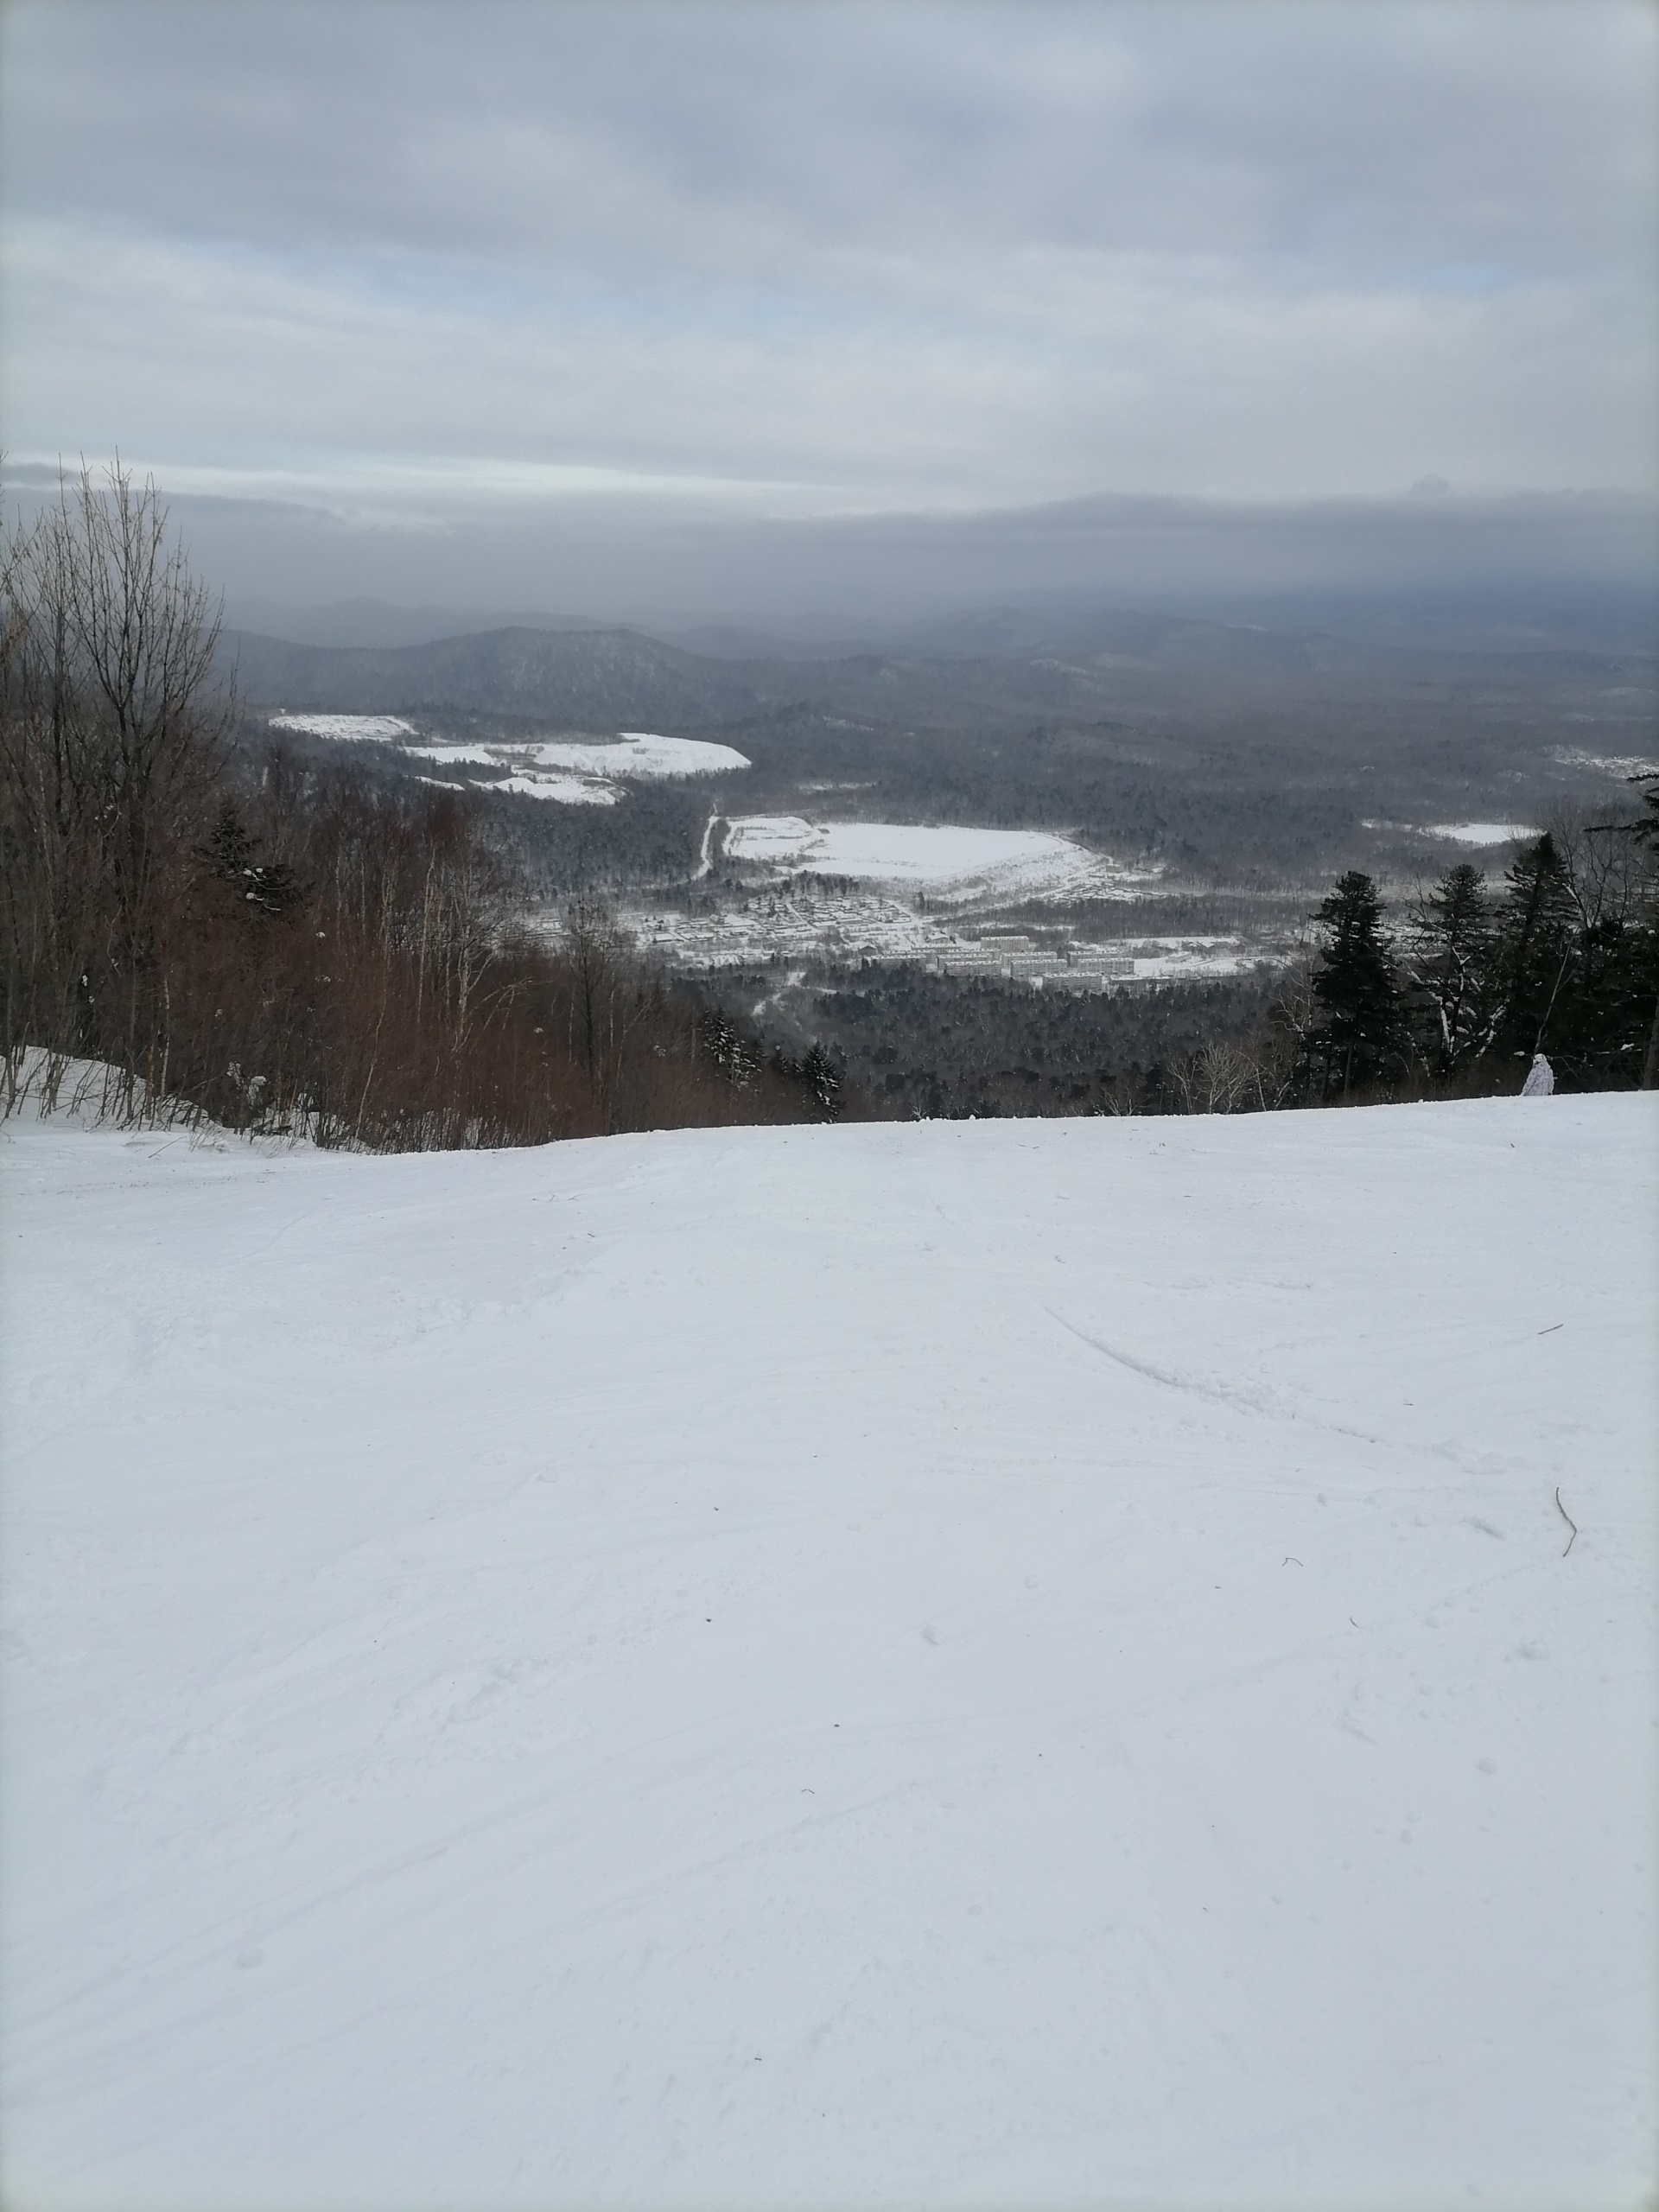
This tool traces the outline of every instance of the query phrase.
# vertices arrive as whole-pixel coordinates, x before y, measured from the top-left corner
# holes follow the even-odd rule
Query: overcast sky
[[[1656,11],[1646,4],[1242,4],[944,6],[278,6],[11,0],[0,20],[4,245],[0,422],[13,478],[116,449],[175,497],[232,589],[306,599],[353,590],[527,604],[552,592],[626,601],[635,556],[640,593],[710,607],[766,594],[769,544],[868,544],[874,518],[919,518],[918,545],[1061,502],[1124,518],[1171,497],[1205,514],[1338,501],[1354,515],[1405,501],[1463,513],[1497,496],[1629,517],[1655,494]]]

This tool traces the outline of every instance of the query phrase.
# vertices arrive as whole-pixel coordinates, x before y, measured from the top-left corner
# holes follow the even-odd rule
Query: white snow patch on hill
[[[717,743],[639,732],[622,733],[615,743],[550,741],[525,744],[430,744],[404,748],[416,758],[445,764],[467,763],[503,771],[502,780],[487,787],[563,804],[615,804],[614,780],[676,779],[747,769],[752,762],[734,747]]]
[[[1426,834],[1439,838],[1474,846],[1492,846],[1509,843],[1534,837],[1539,834],[1536,830],[1522,824],[1481,822],[1427,825]]]
[[[1649,755],[1604,755],[1578,748],[1553,747],[1548,756],[1560,765],[1600,771],[1625,781],[1659,774],[1659,760]],[[1626,693],[1635,696],[1636,687],[1617,687],[1612,696]]]
[[[563,740],[517,743],[409,743],[419,734],[412,724],[394,716],[282,712],[270,717],[270,726],[334,741],[393,743],[411,758],[443,766],[467,765],[496,770],[500,779],[486,787],[562,804],[613,804],[618,800],[615,781],[673,779],[747,770],[752,762],[735,748],[718,743],[643,732],[624,732],[613,741]],[[444,778],[425,778],[426,781],[442,784]]]
[[[508,775],[486,788],[563,804],[614,805],[621,795],[614,781],[604,778],[550,773],[533,768]]]
[[[834,2203],[1581,2206],[1646,2202],[1655,2183],[1656,1999],[1656,1101],[1630,1095],[1219,1120],[920,1125],[661,1135],[499,1154],[377,1159],[5,1124],[0,1736],[0,2180],[7,2202],[168,2207]]]
[[[340,715],[280,712],[270,716],[269,726],[274,729],[287,729],[332,741],[399,743],[403,739],[416,734],[411,724],[390,715]]]
[[[976,895],[994,886],[1008,893],[1086,884],[1098,868],[1096,856],[1065,837],[1042,832],[852,822],[816,824],[795,815],[734,817],[728,827],[724,850],[733,860],[767,864],[792,871],[911,885],[944,894]]]

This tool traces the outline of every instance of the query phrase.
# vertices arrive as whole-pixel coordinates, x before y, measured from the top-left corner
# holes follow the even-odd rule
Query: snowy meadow
[[[0,1132],[6,1243],[0,2032],[7,2202],[139,2208],[576,2203],[1580,2207],[1647,2202],[1656,2169],[1656,1103],[1635,1094],[1265,1116],[673,1132],[493,1154],[362,1157],[14,1116]]]

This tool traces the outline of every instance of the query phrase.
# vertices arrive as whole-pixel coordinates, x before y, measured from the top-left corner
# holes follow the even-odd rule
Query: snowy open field
[[[735,817],[727,826],[724,851],[731,860],[770,866],[786,872],[827,874],[923,889],[938,896],[966,900],[994,894],[1007,899],[1046,891],[1080,891],[1087,888],[1102,867],[1099,857],[1066,837],[1044,832],[859,822],[814,823],[802,817],[786,815]]]
[[[1123,903],[1148,893],[1160,880],[1159,866],[1121,863],[1055,833],[857,822],[815,823],[794,815],[715,817],[705,830],[698,879],[709,873],[711,847],[718,836],[723,858],[744,868],[741,891],[689,912],[641,904],[626,906],[624,917],[641,944],[674,965],[695,969],[793,959],[949,962],[1001,910],[1037,901]],[[1230,972],[1265,948],[1245,952],[1208,955],[1205,972]],[[1147,940],[1154,960],[1173,948],[1173,940]],[[1180,957],[1189,961],[1196,945],[1187,944]]]
[[[269,718],[269,727],[276,730],[289,730],[334,742],[383,743],[401,746],[403,740],[417,734],[413,726],[398,717],[386,715],[278,712]]]
[[[269,718],[272,729],[289,729],[334,742],[371,742],[391,744],[411,758],[442,766],[461,765],[493,769],[500,779],[492,788],[562,804],[610,804],[615,803],[618,781],[676,779],[746,770],[753,764],[741,752],[723,744],[645,732],[621,732],[614,742],[577,739],[495,743],[409,742],[420,735],[412,724],[392,716],[279,713]],[[423,778],[424,781],[442,784],[443,778]]]
[[[490,767],[502,773],[503,781],[493,787],[543,800],[566,804],[612,804],[618,781],[677,779],[745,770],[753,764],[734,747],[713,742],[635,732],[622,733],[615,743],[555,741],[520,744],[429,744],[404,747],[414,757],[442,765],[465,764]]]
[[[0,1840],[0,2191],[8,2205],[150,2208],[864,2204],[1586,2209],[1653,2202],[1659,2034],[1654,1872],[1659,1116],[1653,1098],[1606,1096],[1225,1120],[909,1125],[654,1135],[493,1155],[367,1159],[5,1123]]]
[[[1362,820],[1361,827],[1370,830],[1403,832],[1408,835],[1476,847],[1491,847],[1511,844],[1538,836],[1538,828],[1514,823],[1472,822],[1421,825],[1401,821],[1369,818]]]
[[[1539,833],[1535,828],[1514,823],[1468,822],[1458,823],[1428,824],[1426,834],[1445,841],[1475,846],[1493,846],[1510,843],[1536,836]]]

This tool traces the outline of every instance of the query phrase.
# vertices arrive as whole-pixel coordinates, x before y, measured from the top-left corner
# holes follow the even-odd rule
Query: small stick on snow
[[[1564,1327],[1564,1323],[1553,1325],[1547,1328],[1537,1332],[1539,1335],[1555,1332]]]
[[[1566,1557],[1572,1548],[1578,1532],[1577,1526],[1567,1513],[1561,1501],[1559,1485],[1554,1491],[1554,1501],[1558,1509],[1572,1532],[1562,1556]]]
[[[1287,1554],[1281,1564],[1297,1564],[1300,1567],[1304,1564],[1300,1560]]]

